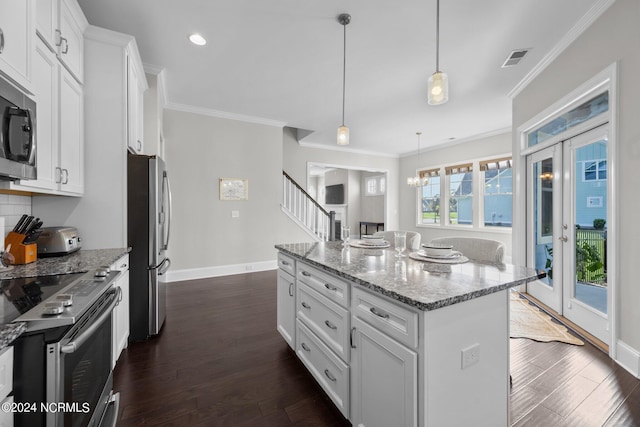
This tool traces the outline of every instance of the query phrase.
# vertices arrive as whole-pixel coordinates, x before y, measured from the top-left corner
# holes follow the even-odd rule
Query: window
[[[608,91],[602,93],[567,112],[553,119],[553,120],[534,130],[527,135],[527,146],[530,147],[541,143],[548,139],[584,122],[602,113],[608,111],[609,95]]]
[[[598,181],[606,181],[607,177],[607,162],[605,158],[601,160],[594,160],[586,161],[582,162],[583,168],[583,181],[589,181],[593,182]]]
[[[480,170],[482,174],[483,185],[484,219],[484,225],[488,227],[511,227],[512,223],[512,179],[511,158],[504,158],[480,162]]]
[[[376,176],[370,176],[365,178],[365,196],[377,196],[384,195],[386,190],[386,180],[385,175],[380,175]]]
[[[439,217],[440,213],[440,190],[441,180],[439,174],[440,172],[438,168],[426,171],[420,171],[420,177],[428,176],[428,181],[426,185],[422,186],[420,193],[421,193],[421,204],[419,224],[438,224],[440,221]]]
[[[448,212],[449,224],[464,224],[469,225],[473,224],[473,169],[472,164],[466,164],[444,168],[448,177],[449,193],[449,201]]]

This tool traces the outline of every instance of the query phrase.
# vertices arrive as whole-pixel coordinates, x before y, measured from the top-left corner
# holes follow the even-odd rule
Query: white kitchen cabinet
[[[33,94],[31,82],[32,63],[35,39],[35,0],[0,0],[0,72],[27,91]]]
[[[41,40],[37,39],[34,58],[33,85],[36,94],[37,110],[36,124],[37,146],[37,179],[2,183],[3,188],[39,193],[78,196],[82,196],[84,187],[84,160],[83,156],[84,134],[83,88],[58,61],[56,57]]]
[[[84,93],[85,138],[87,142],[84,146],[84,196],[78,199],[33,196],[32,201],[32,214],[39,216],[47,224],[72,224],[83,233],[83,249],[96,249],[110,247],[127,247],[127,148],[128,144],[127,73],[128,61],[136,64],[136,69],[143,69],[134,37],[101,28],[90,26],[85,30],[85,70]]]
[[[14,351],[13,347],[7,347],[0,352],[0,400],[3,405],[13,403],[13,396],[9,396],[13,388],[13,363]],[[0,413],[0,427],[8,427],[13,426],[13,412],[2,410]]]
[[[344,416],[345,418],[349,418],[350,405],[349,386],[350,367],[338,357],[301,321],[297,319],[297,338],[296,353],[302,362],[331,399]]]
[[[131,151],[137,154],[142,154],[144,151],[144,141],[143,137],[144,129],[144,93],[147,87],[146,80],[143,69],[141,69],[136,65],[136,61],[129,55],[127,57],[127,101],[128,135],[127,139],[128,147]]]
[[[295,312],[296,290],[295,279],[293,275],[281,267],[278,271],[277,284],[277,329],[291,348],[295,349]],[[278,257],[279,264],[286,263],[286,266],[291,266],[295,272],[295,265],[293,260],[280,254]]]
[[[351,376],[351,421],[353,425],[367,427],[383,427],[392,426],[405,427],[418,425],[418,357],[416,352],[402,345],[354,315],[352,321]]]
[[[112,347],[113,353],[113,366],[115,367],[116,363],[119,358],[122,351],[128,346],[129,329],[129,254],[122,257],[111,266],[111,270],[117,270],[121,271],[121,275],[116,281],[114,285],[121,288],[121,297],[119,302],[114,311],[112,319],[113,343]]]
[[[61,62],[72,74],[81,84],[84,79],[84,43],[83,34],[88,25],[87,21],[76,0],[38,0],[36,27],[38,35],[58,57]]]

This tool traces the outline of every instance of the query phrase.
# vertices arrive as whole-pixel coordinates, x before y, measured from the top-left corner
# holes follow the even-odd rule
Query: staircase
[[[335,212],[326,210],[313,198],[292,178],[283,170],[283,200],[281,209],[301,227],[306,232],[317,241],[324,241],[335,240]]]

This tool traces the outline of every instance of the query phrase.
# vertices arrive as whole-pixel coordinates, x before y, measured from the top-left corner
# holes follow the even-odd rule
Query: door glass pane
[[[553,158],[547,158],[533,164],[534,229],[535,265],[535,269],[545,271],[548,276],[541,281],[552,287],[553,273],[553,205]]]
[[[575,154],[575,168],[574,191],[575,197],[573,210],[575,214],[574,222],[576,226],[575,234],[575,298],[597,310],[603,313],[607,313],[607,258],[606,248],[607,234],[606,228],[607,218],[607,141],[604,139],[576,149]]]

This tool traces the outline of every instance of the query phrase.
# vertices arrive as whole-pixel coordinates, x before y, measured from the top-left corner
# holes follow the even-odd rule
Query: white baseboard
[[[167,273],[167,282],[173,282],[182,281],[224,276],[248,273],[262,271],[274,270],[278,268],[277,260],[259,262],[217,266],[191,269],[171,270]]]
[[[639,352],[622,341],[618,340],[617,342],[616,355],[616,362],[637,378],[640,378],[640,352]]]

